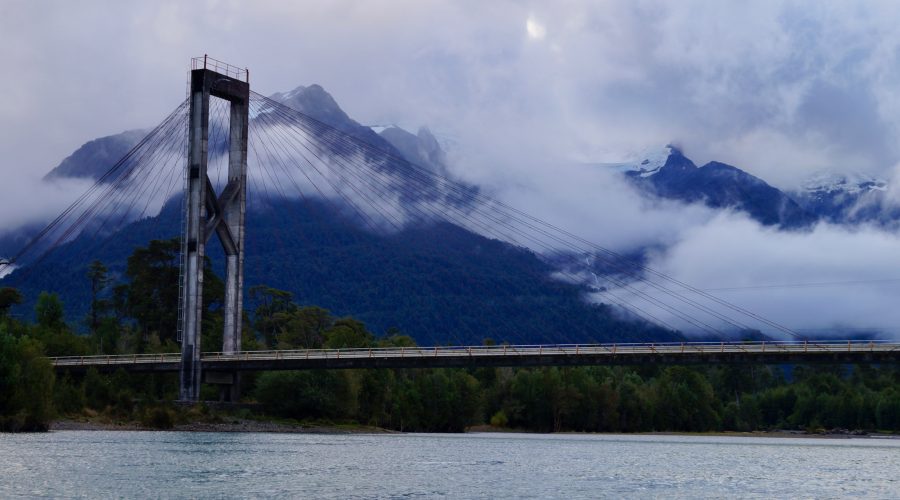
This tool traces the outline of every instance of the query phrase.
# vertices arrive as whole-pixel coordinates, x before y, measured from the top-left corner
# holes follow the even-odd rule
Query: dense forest
[[[449,343],[475,345],[487,337],[518,344],[563,342],[573,343],[682,340],[676,332],[623,316],[615,308],[585,300],[586,288],[551,277],[558,270],[527,249],[479,235],[448,223],[409,224],[400,232],[377,233],[361,226],[329,203],[309,199],[273,201],[264,205],[249,205],[247,216],[247,247],[244,275],[248,287],[260,284],[293,292],[297,301],[326,308],[339,316],[353,316],[378,332],[395,326],[424,346]],[[80,318],[89,312],[92,290],[84,278],[89,262],[99,258],[117,282],[127,282],[127,260],[135,248],[180,232],[181,208],[180,197],[170,201],[158,216],[137,221],[110,237],[80,236],[0,280],[0,286],[17,287],[24,296],[24,303],[13,311],[29,319],[39,293],[45,290],[59,293],[69,318]],[[207,249],[214,269],[225,269],[221,249],[214,237]],[[247,297],[250,313],[256,307],[252,297]]]
[[[244,375],[242,390],[246,406],[237,411],[240,417],[326,423],[355,423],[405,431],[460,432],[473,425],[546,432],[567,431],[600,432],[766,430],[770,429],[900,431],[900,369],[895,366],[732,366],[672,367],[625,367],[429,369],[268,372]],[[90,311],[82,318],[67,322],[60,298],[44,292],[35,301],[34,322],[8,314],[11,307],[25,300],[15,288],[0,288],[0,428],[7,430],[46,430],[53,418],[98,419],[165,428],[184,420],[222,418],[203,404],[190,409],[171,404],[177,396],[177,375],[129,375],[123,372],[103,376],[92,370],[83,376],[56,375],[45,356],[176,352],[177,290],[177,241],[154,241],[129,257],[122,282],[113,282],[103,262],[93,261],[83,278],[91,291]],[[356,318],[336,317],[324,308],[300,304],[290,292],[258,285],[249,291],[254,306],[244,319],[244,349],[401,346],[415,345],[413,339],[394,327],[375,334]],[[222,284],[207,264],[204,292],[204,346],[220,346]],[[204,397],[217,399],[216,388],[204,386]]]

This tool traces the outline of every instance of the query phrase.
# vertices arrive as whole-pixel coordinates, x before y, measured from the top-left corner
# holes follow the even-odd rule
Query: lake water
[[[853,496],[900,499],[900,441],[883,439],[812,439],[735,437],[495,434],[431,435],[427,434],[343,435],[94,431],[59,431],[45,434],[12,435],[0,433],[0,497],[184,497],[383,498],[432,497],[467,498],[744,497],[777,498]]]

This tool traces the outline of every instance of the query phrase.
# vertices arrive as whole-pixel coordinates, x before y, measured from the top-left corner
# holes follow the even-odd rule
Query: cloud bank
[[[0,81],[7,103],[0,112],[0,172],[45,171],[81,143],[91,138],[156,122],[184,96],[183,78],[190,57],[206,53],[250,68],[255,89],[265,94],[317,81],[331,91],[353,117],[372,123],[426,124],[468,146],[470,138],[515,139],[567,159],[601,161],[630,149],[677,142],[699,162],[716,159],[738,165],[779,185],[791,185],[813,170],[832,168],[884,172],[900,160],[896,140],[900,103],[895,91],[899,83],[900,4],[884,0],[859,4],[810,0],[753,2],[571,1],[560,7],[542,2],[365,2],[352,0],[318,3],[263,0],[256,2],[89,2],[11,2],[0,7],[0,62],[16,76]],[[498,168],[473,162],[468,169]]]
[[[895,305],[900,299],[900,236],[871,227],[851,229],[825,224],[818,225],[811,232],[782,232],[763,227],[741,215],[724,213],[717,216],[707,224],[698,225],[682,233],[679,241],[652,254],[647,266],[795,330],[802,335],[841,337],[862,333],[891,338],[900,338],[900,311]],[[729,316],[782,339],[789,336],[727,310]],[[679,320],[665,311],[653,310],[663,318],[679,325]],[[649,294],[659,296],[658,291],[644,285],[635,285]],[[617,294],[627,297],[632,291],[622,289]],[[694,309],[681,306],[689,314],[698,314]],[[686,292],[687,297],[698,298],[695,294]]]
[[[793,187],[815,170],[866,171],[889,178],[900,158],[896,136],[900,125],[900,23],[900,2],[850,2],[791,1],[733,2],[644,0],[545,2],[358,1],[308,2],[257,1],[63,2],[8,2],[0,6],[0,63],[16,76],[0,80],[0,91],[7,99],[0,115],[0,225],[18,225],[58,212],[74,187],[46,187],[35,181],[83,142],[96,137],[155,123],[183,99],[189,58],[205,53],[250,68],[253,87],[264,95],[316,82],[330,91],[350,115],[364,123],[397,123],[409,128],[424,124],[457,147],[451,152],[454,173],[520,208],[619,251],[650,245],[663,247],[650,264],[700,287],[892,277],[898,263],[896,235],[869,228],[852,231],[822,225],[809,233],[778,234],[737,216],[717,217],[703,207],[647,202],[611,173],[572,164],[619,161],[635,152],[676,141],[698,165],[714,159],[739,166],[781,187]],[[890,311],[897,291],[885,284],[859,288],[821,288],[732,293],[733,300],[795,327],[827,327],[843,324],[889,328],[897,322]]]
[[[90,187],[93,182],[76,179],[59,179],[51,181],[45,181],[33,178],[7,178],[0,180],[0,237],[4,236],[13,231],[24,226],[39,224],[42,226],[58,215]]]

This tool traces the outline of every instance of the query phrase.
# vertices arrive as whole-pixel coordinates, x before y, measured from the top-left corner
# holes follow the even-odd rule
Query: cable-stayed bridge
[[[459,366],[521,366],[589,364],[801,362],[896,363],[897,344],[876,342],[812,342],[788,327],[597,244],[491,196],[437,169],[411,163],[397,152],[372,143],[362,130],[337,127],[250,90],[249,72],[205,57],[193,60],[188,97],[65,210],[0,267],[0,276],[14,268],[8,283],[27,282],[40,264],[65,268],[65,261],[54,260],[55,251],[64,246],[70,257],[86,263],[129,228],[140,227],[142,235],[156,237],[173,236],[154,215],[180,205],[180,248],[177,306],[169,334],[182,344],[180,355],[128,355],[53,359],[59,370],[123,368],[134,371],[180,371],[182,400],[196,400],[204,370],[212,374],[265,369]],[[504,346],[440,347],[247,352],[241,349],[245,264],[261,239],[286,240],[286,246],[302,245],[305,234],[258,234],[248,222],[248,212],[268,210],[288,219],[298,216],[284,208],[287,201],[303,203],[305,217],[327,209],[347,231],[330,237],[329,252],[348,252],[366,235],[398,234],[408,228],[447,223],[550,263],[555,272],[523,266],[528,278],[577,288],[586,299],[603,304],[635,324],[645,325],[646,338],[621,339],[622,343],[572,342],[564,328],[546,331],[542,345],[516,345],[516,328],[506,328]],[[200,346],[203,317],[204,261],[211,252],[221,252],[225,270],[222,346]],[[502,275],[479,279],[449,274],[441,277],[509,290],[507,301],[523,300],[519,282]],[[784,343],[729,342],[750,332],[791,339]],[[722,340],[714,343],[660,343],[661,338],[678,338],[681,332]],[[609,322],[586,327],[581,337],[604,339]],[[450,330],[442,339],[416,339],[421,343],[465,345]],[[553,304],[544,304],[548,318],[555,313]],[[278,274],[279,261],[264,263]],[[40,286],[51,290],[55,284],[51,278]],[[328,287],[328,276],[316,276],[323,286]]]
[[[461,368],[484,367],[610,365],[739,364],[824,363],[835,364],[860,363],[900,363],[900,343],[880,341],[724,342],[645,343],[566,345],[525,345],[317,349],[261,351],[248,351],[237,353],[209,352],[201,356],[205,369],[219,372],[242,371],[317,369],[419,368]],[[180,354],[136,354],[129,355],[56,357],[51,359],[57,369],[78,372],[93,368],[104,373],[123,368],[137,372],[174,372],[179,370]]]

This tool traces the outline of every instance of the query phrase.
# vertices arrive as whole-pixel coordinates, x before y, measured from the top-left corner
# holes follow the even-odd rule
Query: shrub
[[[149,408],[145,411],[142,420],[142,425],[156,429],[170,429],[174,427],[175,417],[175,413],[171,409],[159,406]]]
[[[500,410],[493,415],[490,420],[490,425],[493,427],[498,427],[503,428],[507,427],[508,423],[508,419],[504,411]]]

